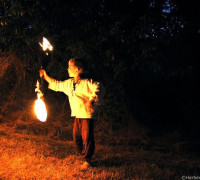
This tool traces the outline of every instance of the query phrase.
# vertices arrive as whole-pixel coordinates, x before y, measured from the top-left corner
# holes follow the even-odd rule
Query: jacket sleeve
[[[52,90],[58,92],[56,91],[63,92],[68,95],[69,95],[70,89],[70,81],[68,80],[63,81],[51,80],[53,81],[49,82],[49,84],[48,88]]]

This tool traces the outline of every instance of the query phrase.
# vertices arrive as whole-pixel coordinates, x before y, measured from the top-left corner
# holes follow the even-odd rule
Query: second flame
[[[37,82],[35,92],[37,92],[37,100],[35,101],[35,105],[34,110],[35,108],[35,113],[37,117],[41,122],[45,122],[47,118],[47,113],[46,106],[43,100],[41,99],[43,96],[42,92],[40,90],[40,85],[38,80]]]

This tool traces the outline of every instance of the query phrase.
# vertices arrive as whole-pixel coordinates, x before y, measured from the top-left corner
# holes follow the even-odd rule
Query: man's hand
[[[54,80],[55,79],[53,79],[47,75],[46,71],[44,69],[40,69],[42,70],[39,70],[39,73],[40,77],[44,77],[44,81],[45,80],[49,83]]]
[[[42,70],[39,70],[39,74],[41,78],[42,77],[44,76],[45,79],[46,75],[46,71],[44,69],[40,69]]]

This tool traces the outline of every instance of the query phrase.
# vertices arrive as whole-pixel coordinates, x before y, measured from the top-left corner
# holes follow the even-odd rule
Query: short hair
[[[75,57],[76,58],[72,58],[68,61],[70,62],[74,62],[74,65],[81,69],[82,69],[83,73],[84,71],[85,63],[83,58]]]

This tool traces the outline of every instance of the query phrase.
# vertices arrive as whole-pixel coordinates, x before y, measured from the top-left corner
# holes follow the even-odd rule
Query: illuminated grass
[[[35,117],[28,111],[22,110],[18,110],[9,115],[0,113],[0,179],[77,179],[181,179],[182,176],[198,176],[200,171],[200,160],[198,155],[191,151],[181,148],[187,145],[187,142],[171,141],[176,138],[176,134],[167,135],[169,137],[149,138],[144,129],[140,128],[134,124],[130,124],[122,129],[120,124],[113,124],[106,121],[97,121],[95,128],[96,148],[93,160],[93,168],[85,172],[80,171],[79,167],[83,162],[76,152],[74,144],[72,140],[72,135],[73,119],[68,119],[67,124],[60,121],[53,121],[54,117],[45,123],[41,123],[33,118]]]

